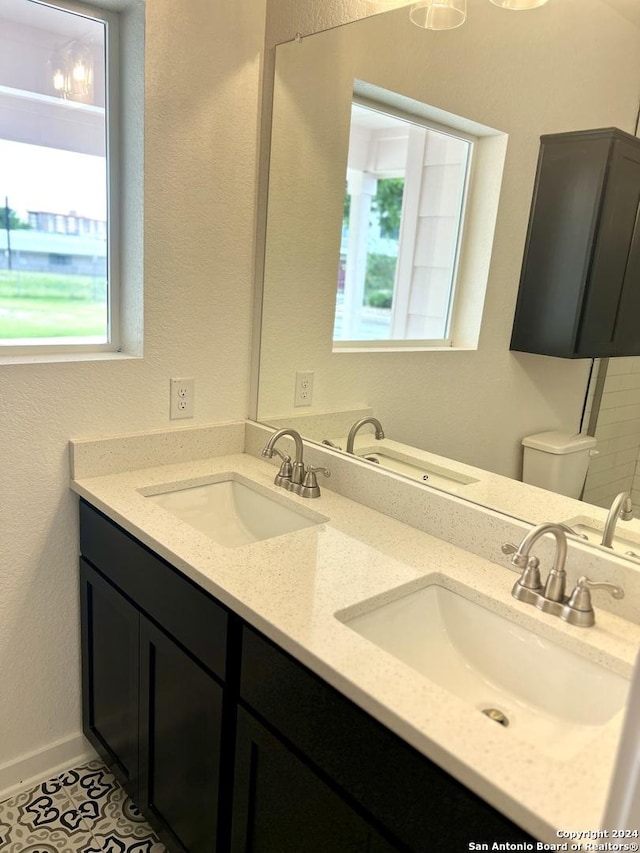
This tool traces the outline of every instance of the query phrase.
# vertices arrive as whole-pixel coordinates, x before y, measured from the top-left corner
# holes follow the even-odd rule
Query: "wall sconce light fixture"
[[[93,52],[87,43],[74,39],[64,44],[56,49],[50,61],[52,72],[51,78],[54,91],[62,98],[80,101],[86,101],[91,99],[93,91]]]
[[[410,8],[410,18],[413,23],[422,28],[436,30],[442,30],[455,28],[463,24],[466,18],[466,0],[421,0]]]
[[[422,0],[412,5],[409,13],[411,21],[418,26],[425,29],[438,30],[452,29],[463,24],[466,18],[466,0]],[[544,5],[549,0],[490,0],[493,4],[501,8],[512,10],[530,10]]]

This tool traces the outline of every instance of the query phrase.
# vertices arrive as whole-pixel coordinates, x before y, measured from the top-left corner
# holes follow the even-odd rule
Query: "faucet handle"
[[[542,590],[542,586],[539,566],[540,562],[538,558],[534,556],[528,558],[526,564],[523,569],[520,578],[515,584],[524,589],[538,592]]]
[[[512,558],[511,563],[518,568],[526,569],[529,564],[529,557],[520,553],[519,547],[511,543],[504,543],[501,547],[502,553],[506,555],[513,555]],[[536,557],[531,559],[537,559]]]
[[[510,562],[516,567],[522,569],[521,574],[512,589],[512,594],[516,599],[525,603],[536,604],[542,592],[542,585],[539,567],[539,558],[519,555],[519,547],[511,543],[504,543],[501,547],[502,554],[513,555]]]
[[[274,480],[275,485],[279,486],[290,487],[292,476],[292,468],[291,457],[288,455],[283,453],[276,448],[273,448],[274,452],[280,457],[282,461],[278,472]]]
[[[540,560],[536,557],[529,557],[521,553],[519,548],[511,542],[506,542],[499,547],[503,554],[512,555],[511,564],[518,569],[523,569],[522,578],[526,576],[529,578],[533,574],[540,564]],[[529,589],[537,589],[540,584],[533,586],[528,586]],[[540,572],[538,572],[538,577],[540,576]]]
[[[584,605],[590,606],[590,590],[595,589],[603,589],[609,592],[615,599],[622,599],[624,596],[624,590],[618,585],[608,582],[593,582],[585,576],[581,576],[578,580],[576,585],[570,597],[569,604],[577,609],[584,609]]]
[[[312,487],[317,484],[317,480],[316,473],[321,473],[327,478],[331,476],[330,470],[324,467],[318,467],[309,465],[306,470],[304,481],[303,485]]]
[[[570,624],[585,627],[592,626],[595,622],[595,614],[592,606],[590,589],[602,589],[607,591],[616,599],[624,598],[624,590],[618,585],[607,582],[594,582],[582,575],[578,580],[561,615],[562,619]]]
[[[308,466],[299,493],[301,497],[312,498],[320,496],[320,489],[317,480],[316,473],[322,473],[326,477],[330,477],[330,472],[328,468],[320,467]]]

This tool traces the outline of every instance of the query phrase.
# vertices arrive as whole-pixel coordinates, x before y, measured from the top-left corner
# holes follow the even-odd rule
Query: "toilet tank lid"
[[[559,431],[547,431],[525,437],[522,441],[522,446],[533,448],[555,454],[565,454],[592,449],[596,447],[596,441],[595,437],[580,433],[575,434]]]

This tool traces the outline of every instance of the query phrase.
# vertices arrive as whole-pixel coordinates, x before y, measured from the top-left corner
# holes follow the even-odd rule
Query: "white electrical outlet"
[[[312,404],[313,388],[314,372],[297,372],[295,382],[294,407],[310,406]]]
[[[195,407],[195,382],[193,378],[174,378],[170,380],[170,419],[175,419],[190,418],[194,417]]]

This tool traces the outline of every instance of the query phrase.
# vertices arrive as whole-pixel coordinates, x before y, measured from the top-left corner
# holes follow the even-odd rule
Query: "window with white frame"
[[[118,102],[116,87],[117,15],[64,0],[52,4],[38,0],[2,0],[0,7],[0,343],[4,348],[117,349],[117,218],[113,189],[116,185],[116,146],[109,143],[114,130],[109,116]]]
[[[383,342],[394,347],[419,346],[450,346],[460,253],[475,137],[454,129],[438,126],[423,119],[354,100],[352,110],[344,214],[334,329],[334,350]]]

